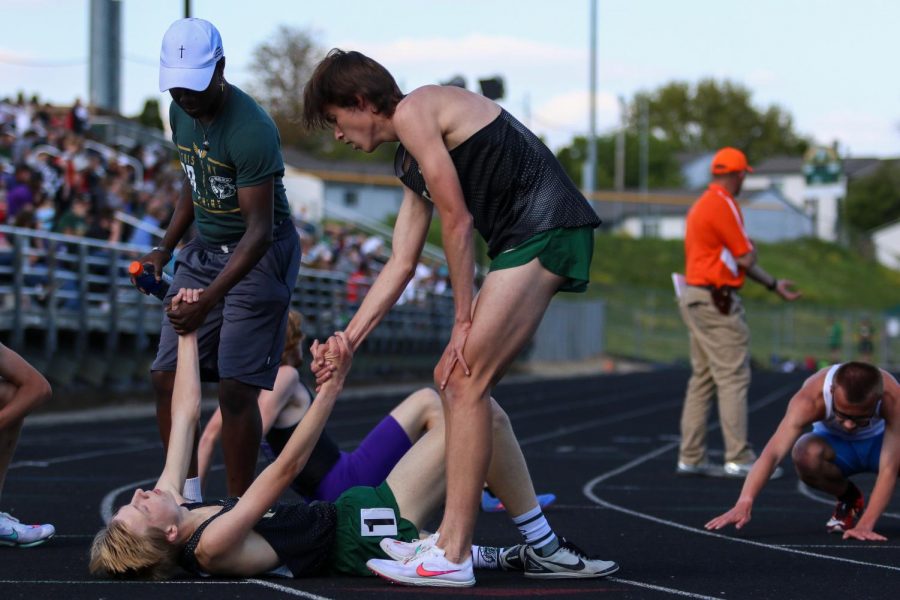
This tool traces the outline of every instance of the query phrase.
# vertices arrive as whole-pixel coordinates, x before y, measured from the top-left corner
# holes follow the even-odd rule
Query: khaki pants
[[[718,411],[725,448],[725,461],[742,463],[754,460],[755,455],[747,440],[747,396],[750,379],[749,350],[749,331],[740,297],[734,293],[730,314],[724,315],[713,305],[709,289],[687,286],[679,302],[681,315],[689,330],[692,373],[688,386],[681,419],[681,440],[679,460],[693,466],[706,460],[707,424],[714,394],[718,399]]]

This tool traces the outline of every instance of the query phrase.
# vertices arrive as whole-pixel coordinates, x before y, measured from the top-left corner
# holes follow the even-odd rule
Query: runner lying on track
[[[275,461],[262,471],[243,496],[212,503],[185,504],[181,492],[189,464],[199,413],[200,389],[197,342],[194,333],[180,337],[172,410],[172,427],[164,469],[153,491],[137,490],[129,503],[119,509],[108,525],[97,534],[91,548],[90,570],[96,574],[134,578],[165,578],[179,565],[194,573],[234,577],[270,574],[297,577],[319,574],[368,575],[375,557],[387,558],[384,548],[391,549],[391,556],[405,555],[424,545],[423,555],[434,556],[436,537],[413,545],[381,541],[386,538],[416,540],[419,530],[439,507],[444,495],[444,428],[433,428],[415,444],[378,488],[354,487],[333,502],[276,504],[277,500],[304,467],[339,394],[351,362],[351,350],[342,332],[328,340],[324,351],[334,370],[332,378],[321,386],[317,397]],[[619,568],[613,562],[591,559],[569,542],[558,540],[540,511],[519,447],[505,414],[493,403],[494,442],[488,481],[513,516],[541,515],[517,522],[527,542],[507,549],[473,548],[473,557],[463,570],[429,573],[428,562],[412,560],[400,564],[426,573],[441,585],[466,586],[474,584],[473,566],[524,570],[529,577],[572,577],[565,564],[586,565],[577,576],[606,576]],[[180,290],[173,300],[173,311],[183,302],[196,302],[202,290]],[[558,548],[548,559],[535,552],[549,541],[558,542]],[[397,571],[391,578],[402,583],[407,575]]]
[[[705,528],[718,530],[730,524],[739,529],[750,521],[752,505],[778,463],[790,452],[798,475],[806,485],[837,497],[837,505],[826,526],[829,532],[842,533],[844,539],[885,541],[885,537],[872,530],[888,504],[895,486],[900,460],[900,384],[888,373],[864,362],[849,362],[822,369],[808,379],[790,401],[783,419],[748,475],[738,500],[732,509],[707,523]],[[848,477],[865,472],[878,473],[867,509],[862,492]],[[803,434],[804,429],[811,425],[813,431]]]
[[[356,485],[375,486],[383,482],[391,470],[421,436],[436,426],[442,426],[443,417],[439,394],[431,389],[423,388],[409,395],[373,428],[353,452],[342,452],[326,430],[322,432],[305,466],[289,487],[309,501],[316,500],[335,501],[344,491]],[[312,404],[313,395],[299,377],[299,369],[303,363],[302,315],[292,310],[289,315],[284,351],[273,389],[260,391],[259,402],[264,442],[260,447],[270,462],[280,453]],[[213,451],[221,433],[221,414],[218,408],[210,419],[201,436],[198,450],[199,476],[206,482]]]
[[[417,440],[434,426],[443,426],[443,412],[439,394],[431,388],[422,388],[409,395],[373,428],[353,452],[342,451],[326,430],[322,432],[305,466],[289,487],[308,501],[319,500],[334,501],[346,490],[357,485],[376,486],[385,480],[390,471]],[[260,448],[270,463],[280,453],[310,406],[314,395],[299,377],[299,370],[303,363],[303,349],[302,314],[291,310],[288,320],[284,349],[273,389],[260,391],[259,403],[264,441]],[[220,438],[222,425],[220,409],[216,409],[203,431],[198,448],[199,477],[206,483],[214,449]],[[504,512],[505,508],[498,498],[485,489],[481,506],[487,512]],[[557,497],[553,494],[540,494],[537,498],[542,509],[551,504]]]

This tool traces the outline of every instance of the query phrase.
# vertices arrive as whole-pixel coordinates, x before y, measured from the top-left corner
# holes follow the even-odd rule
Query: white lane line
[[[614,577],[608,577],[607,580],[625,584],[641,588],[664,592],[679,596],[694,598],[704,600],[721,600],[721,598],[693,593],[671,588],[630,580]]]
[[[519,438],[519,445],[524,446],[551,439],[564,436],[576,432],[593,428],[597,426],[615,423],[658,412],[662,409],[681,405],[681,401],[672,402],[656,404],[627,412],[619,413],[613,416],[601,418],[583,422],[578,425],[560,428],[541,434],[524,438]]]
[[[310,600],[330,600],[332,599],[314,594],[275,583],[270,581],[255,579],[248,579],[247,582],[278,591],[280,591],[290,595],[309,599]]]
[[[800,494],[814,501],[831,506],[835,505],[835,499],[831,496],[810,487],[802,481],[798,481],[797,489]],[[900,513],[889,512],[884,511],[881,516],[896,519],[900,519]]]
[[[805,556],[893,571],[900,571],[900,567],[850,559],[796,549],[795,548],[762,543],[746,539],[732,537],[698,528],[693,527],[623,507],[603,500],[594,493],[592,488],[598,484],[662,454],[676,447],[677,443],[674,442],[641,456],[614,470],[600,475],[586,483],[583,488],[584,495],[597,504],[606,508],[648,521],[705,536],[767,549]],[[753,406],[749,412],[753,412],[773,402],[785,394],[783,393],[794,386],[784,386],[766,396]],[[715,429],[713,425],[710,430]]]
[[[160,442],[155,442],[126,448],[121,448],[114,450],[99,450],[61,456],[40,460],[25,460],[12,463],[9,467],[11,469],[15,468],[32,467],[45,468],[51,465],[98,457],[137,452],[153,448],[161,448]]]
[[[592,486],[625,472],[641,464],[668,452],[678,446],[679,442],[671,442],[651,452],[636,458],[629,462],[613,470],[599,476],[590,482]]]
[[[600,506],[635,517],[689,532],[723,540],[773,550],[815,558],[819,558],[862,566],[871,567],[900,572],[900,567],[827,555],[818,553],[800,550],[794,548],[758,542],[742,538],[737,538],[693,527],[623,507],[603,500],[597,496],[589,489],[593,481],[587,483],[583,490],[586,496]]]
[[[867,551],[875,549],[900,549],[900,545],[884,545],[880,542],[875,542],[870,544],[861,543],[851,544],[781,544],[776,546],[791,548],[828,548],[838,550],[863,550]]]

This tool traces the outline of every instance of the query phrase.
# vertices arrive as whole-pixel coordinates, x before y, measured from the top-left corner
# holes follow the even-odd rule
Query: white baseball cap
[[[174,88],[184,88],[196,91],[203,91],[209,86],[216,64],[224,55],[221,37],[215,26],[206,20],[195,18],[186,18],[175,21],[166,32],[163,38],[160,55],[159,87],[161,92]]]

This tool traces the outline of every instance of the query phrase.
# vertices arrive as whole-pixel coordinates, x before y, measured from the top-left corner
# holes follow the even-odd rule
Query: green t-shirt
[[[177,148],[179,159],[192,187],[195,221],[200,236],[209,243],[218,244],[238,242],[246,230],[246,224],[240,212],[237,189],[257,185],[274,176],[274,223],[278,224],[291,215],[282,180],[284,170],[279,132],[269,115],[248,95],[232,84],[225,105],[208,127],[187,115],[175,102],[171,102],[169,115],[173,141]],[[204,140],[209,142],[208,150],[204,149]]]

